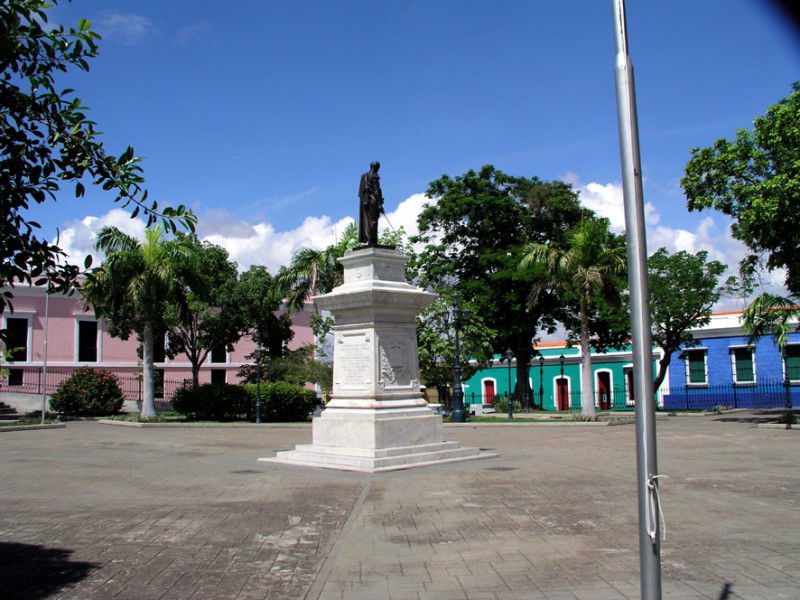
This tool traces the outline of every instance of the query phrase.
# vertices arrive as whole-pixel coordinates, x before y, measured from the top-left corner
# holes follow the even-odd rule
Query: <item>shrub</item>
[[[256,385],[205,384],[193,389],[189,386],[178,388],[172,398],[172,406],[174,410],[184,415],[191,420],[214,420],[219,421],[242,420],[254,421],[256,404]],[[283,382],[261,383],[261,416],[263,421],[277,422],[304,421],[313,409],[317,401],[315,392],[296,385]]]
[[[108,371],[85,368],[80,368],[71,376],[60,383],[55,393],[51,396],[50,403],[51,410],[67,415],[82,416],[96,416],[112,414],[119,412],[123,405],[124,399],[117,377]]]
[[[251,411],[251,403],[250,396],[241,386],[223,383],[204,384],[197,387],[185,386],[176,390],[172,398],[172,406],[174,410],[184,415],[191,420],[206,420],[225,421],[247,419]]]
[[[503,396],[495,397],[493,405],[497,413],[508,413],[508,397],[504,395]],[[521,412],[522,408],[521,404],[518,400],[514,400],[513,409],[514,413]]]
[[[262,421],[281,422],[305,421],[317,403],[316,393],[301,386],[283,382],[261,384],[261,411]],[[255,414],[256,384],[247,384],[243,386],[250,395],[252,409]]]

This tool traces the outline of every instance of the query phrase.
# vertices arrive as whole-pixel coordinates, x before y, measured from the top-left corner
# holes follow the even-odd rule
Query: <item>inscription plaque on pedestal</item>
[[[365,332],[356,334],[339,334],[334,350],[335,387],[334,394],[339,387],[349,389],[363,389],[369,387],[370,371],[371,344]]]

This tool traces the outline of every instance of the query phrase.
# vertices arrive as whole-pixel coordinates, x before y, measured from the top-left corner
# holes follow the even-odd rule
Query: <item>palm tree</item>
[[[93,307],[97,316],[106,318],[111,335],[125,339],[133,332],[141,339],[143,351],[143,391],[141,417],[146,420],[155,417],[154,394],[154,336],[156,331],[163,331],[165,306],[168,300],[186,308],[185,290],[180,275],[192,270],[185,268],[195,260],[195,251],[186,238],[169,241],[162,240],[163,228],[157,227],[146,230],[144,244],[114,227],[104,227],[99,231],[95,247],[107,255],[103,264],[88,274],[81,291],[83,299]]]
[[[528,303],[534,304],[540,294],[548,289],[565,298],[572,296],[577,299],[580,319],[579,335],[582,365],[581,374],[581,413],[590,416],[595,415],[593,376],[592,378],[589,318],[591,305],[599,296],[608,295],[618,288],[619,277],[625,272],[625,249],[619,238],[608,230],[608,219],[593,218],[584,221],[567,234],[566,248],[553,243],[547,244],[530,243],[525,250],[525,255],[520,264],[520,268],[535,268],[546,275],[532,288]]]
[[[321,251],[308,248],[303,248],[295,253],[289,266],[277,275],[276,280],[290,310],[302,310],[305,302],[311,296],[327,293],[343,282],[343,269],[338,260],[357,245],[358,237],[358,231],[355,223],[349,223],[345,229],[340,239]]]
[[[791,396],[789,389],[790,374],[786,356],[786,349],[789,334],[800,329],[800,299],[792,295],[787,297],[779,296],[768,293],[763,293],[754,299],[746,309],[743,316],[743,322],[744,330],[749,333],[748,343],[753,343],[759,338],[765,335],[774,335],[783,360],[785,369],[784,382],[786,389],[786,396],[784,422],[789,429],[794,421]]]

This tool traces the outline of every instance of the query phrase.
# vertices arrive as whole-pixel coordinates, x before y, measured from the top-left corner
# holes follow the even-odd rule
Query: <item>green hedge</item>
[[[55,412],[76,416],[99,416],[113,414],[119,412],[124,403],[124,397],[119,385],[117,377],[108,371],[85,368],[79,368],[70,377],[59,384],[57,389],[50,399],[50,409]]]
[[[205,384],[193,389],[189,386],[178,389],[172,397],[172,406],[174,410],[184,415],[191,420],[208,420],[223,421],[244,420],[251,421],[255,420],[256,394],[256,385]],[[296,385],[280,382],[261,384],[261,421],[277,422],[304,421],[317,403],[315,392]]]
[[[177,389],[173,395],[171,402],[173,410],[182,414],[191,420],[202,420],[229,421],[246,419],[249,414],[250,397],[241,386],[224,383],[216,384],[203,384],[194,389],[188,385]]]
[[[318,402],[315,392],[300,386],[284,382],[261,383],[261,415],[262,421],[277,422],[284,422],[305,421]],[[252,405],[255,408],[256,396],[256,384],[246,384],[242,386],[250,394]]]

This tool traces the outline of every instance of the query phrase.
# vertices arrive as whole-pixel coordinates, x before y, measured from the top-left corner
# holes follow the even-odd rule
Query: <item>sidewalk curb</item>
[[[287,429],[296,428],[307,428],[311,426],[311,423],[305,424],[284,424],[276,423],[272,424],[264,423],[260,424],[250,423],[172,423],[168,422],[158,423],[151,423],[127,421],[121,421],[110,419],[100,419],[96,421],[101,424],[119,426],[145,428],[259,428],[268,429],[283,428]]]
[[[56,424],[32,425],[24,425],[16,426],[0,427],[0,433],[4,432],[17,431],[29,430],[50,429],[60,429],[65,428],[66,424],[64,423],[54,423]]]

